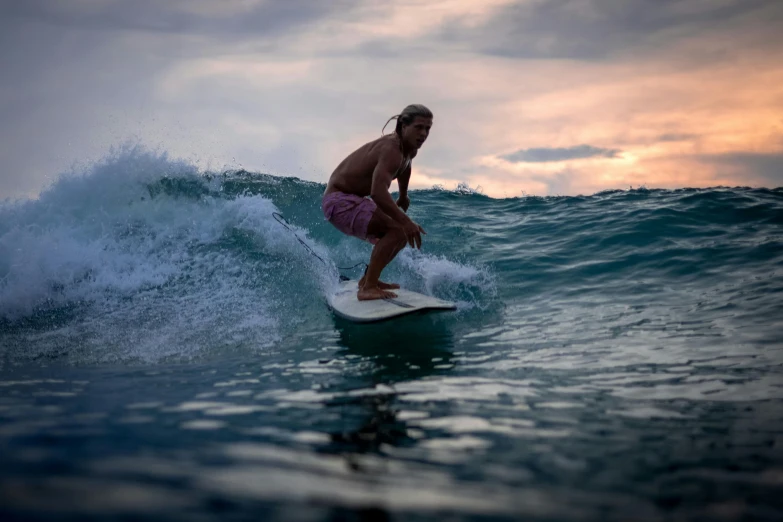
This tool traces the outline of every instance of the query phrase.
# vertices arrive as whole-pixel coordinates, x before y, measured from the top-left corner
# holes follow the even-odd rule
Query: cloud
[[[494,16],[480,26],[466,25],[463,20],[452,21],[440,32],[440,38],[454,44],[464,43],[486,54],[511,58],[600,60],[635,49],[658,46],[675,40],[718,29],[735,22],[741,23],[749,15],[763,13],[758,22],[771,30],[777,31],[783,18],[783,4],[778,0],[657,0],[539,0],[535,1],[519,1],[499,8]]]
[[[656,137],[655,141],[660,142],[679,142],[693,140],[699,137],[698,135],[690,133],[665,133]]]
[[[0,198],[34,194],[73,164],[99,159],[109,148],[130,138],[189,158],[195,150],[203,151],[200,158],[219,167],[232,161],[240,150],[276,150],[289,133],[278,128],[268,131],[276,122],[264,121],[264,108],[277,107],[275,95],[285,91],[279,88],[264,99],[245,88],[243,80],[257,70],[265,52],[268,60],[286,64],[284,48],[318,22],[319,28],[328,25],[328,19],[347,16],[360,0],[317,1],[311,0],[264,1],[260,0],[222,0],[217,2],[198,0],[149,1],[83,0],[63,3],[46,0],[12,1],[0,0],[0,67],[4,72],[0,81],[0,133]],[[185,88],[169,93],[164,82],[191,60],[218,60],[227,56],[246,57],[247,75],[218,71],[224,82],[212,91],[187,89],[188,96],[179,96]],[[267,84],[282,80],[307,84],[286,70],[266,72]],[[232,127],[240,110],[258,125],[249,133]],[[303,155],[296,155],[276,169],[292,168]],[[222,130],[216,133],[215,124],[222,124]]]
[[[47,23],[51,25],[100,30],[129,30],[212,36],[219,36],[231,40],[252,35],[260,39],[280,34],[337,13],[344,14],[350,8],[356,6],[359,0],[288,0],[282,1],[246,0],[223,0],[216,2],[185,0],[137,0],[131,1],[95,0],[63,3],[46,0],[25,0],[24,2],[6,1],[0,2],[0,19],[19,18]]]
[[[345,0],[341,2],[225,0],[152,1],[92,0],[15,2],[0,0],[0,131],[0,197],[34,194],[73,162],[89,162],[128,138],[216,171],[226,166],[322,181],[351,150],[378,135],[385,120],[413,101],[426,103],[436,113],[436,127],[415,164],[411,186],[479,184],[491,195],[587,193],[642,184],[651,187],[701,186],[780,183],[773,157],[780,147],[782,101],[775,86],[783,84],[779,34],[770,31],[783,7],[752,0],[744,7],[731,0],[628,1],[639,8],[635,15],[619,1],[493,0],[478,3],[467,0]],[[487,56],[492,44],[552,43],[533,51]],[[671,25],[640,20],[638,26],[622,25],[622,17],[647,16],[655,3]],[[729,61],[699,61],[700,53],[729,52]],[[514,12],[524,22],[515,33],[502,15]],[[536,26],[547,9],[554,10],[550,28]],[[697,22],[705,12],[717,16],[715,24]],[[584,17],[559,13],[581,6]],[[552,144],[593,144],[553,149]],[[536,58],[518,63],[504,56]],[[687,24],[671,14],[688,8],[683,16]],[[582,60],[545,59],[586,55]],[[511,33],[492,35],[494,26]],[[730,156],[753,152],[773,155]]]
[[[566,148],[536,148],[522,149],[510,154],[501,156],[501,158],[513,163],[542,163],[584,159],[596,157],[609,158],[616,158],[622,151],[615,149],[608,149],[595,147],[584,144]]]
[[[699,160],[712,166],[718,171],[726,171],[739,185],[756,185],[760,184],[771,187],[783,187],[783,151],[768,153],[745,153],[741,152],[698,156]]]

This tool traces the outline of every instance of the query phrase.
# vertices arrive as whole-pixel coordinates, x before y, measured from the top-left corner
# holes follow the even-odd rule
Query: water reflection
[[[372,384],[391,384],[402,381],[420,378],[447,371],[453,366],[453,351],[455,343],[453,333],[450,328],[452,322],[442,316],[434,315],[404,317],[396,320],[364,325],[356,324],[340,319],[336,319],[336,328],[339,333],[338,344],[345,348],[338,354],[347,357],[360,357],[362,361],[373,363],[366,375]]]
[[[367,325],[358,325],[339,319],[336,325],[339,336],[338,342],[344,349],[337,353],[361,368],[359,378],[361,388],[377,390],[382,389],[381,393],[341,396],[325,403],[326,408],[338,408],[344,423],[350,427],[341,431],[330,433],[331,442],[323,451],[345,455],[352,470],[360,471],[360,465],[351,456],[355,454],[383,452],[383,445],[396,447],[414,444],[416,440],[410,434],[406,421],[398,417],[399,412],[395,405],[399,393],[394,388],[395,383],[414,380],[449,371],[454,366],[453,357],[454,338],[447,321],[435,316],[411,316],[392,321]]]

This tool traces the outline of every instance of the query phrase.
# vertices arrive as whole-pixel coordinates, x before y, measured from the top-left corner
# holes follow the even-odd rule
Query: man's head
[[[413,104],[406,107],[399,115],[393,117],[389,120],[397,118],[395,132],[407,150],[418,150],[427,138],[433,122],[433,114],[428,108],[420,104]]]

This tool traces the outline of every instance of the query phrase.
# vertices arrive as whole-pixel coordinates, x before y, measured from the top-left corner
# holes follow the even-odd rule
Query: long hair
[[[409,125],[414,121],[416,117],[433,118],[433,114],[426,106],[419,104],[411,104],[404,108],[400,114],[391,117],[387,121],[382,130],[382,136],[386,127],[390,121],[396,119],[395,133],[401,137],[402,127],[404,125]]]

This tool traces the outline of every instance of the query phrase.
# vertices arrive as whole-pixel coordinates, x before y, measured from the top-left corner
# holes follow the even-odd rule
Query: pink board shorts
[[[322,210],[326,219],[339,230],[345,234],[356,237],[374,244],[378,242],[379,238],[367,235],[368,225],[377,207],[372,199],[341,192],[333,192],[324,196],[322,200]]]

